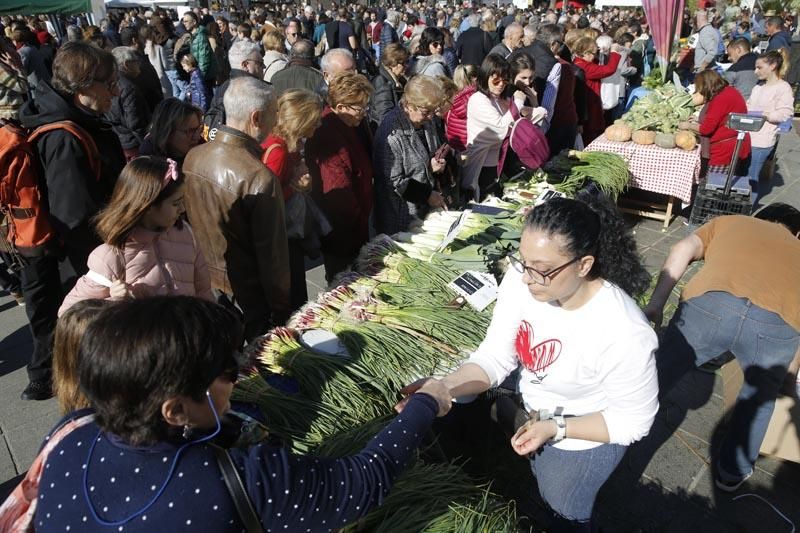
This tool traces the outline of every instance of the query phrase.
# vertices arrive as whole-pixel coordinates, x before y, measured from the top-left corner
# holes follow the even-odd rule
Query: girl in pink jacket
[[[105,243],[92,251],[88,261],[89,272],[81,277],[65,299],[59,311],[59,315],[78,301],[91,298],[100,299],[135,298],[158,295],[188,295],[213,300],[209,275],[204,258],[196,243],[190,227],[184,220],[184,180],[174,160],[144,155],[129,162],[121,173],[109,204],[96,218],[96,230]]]

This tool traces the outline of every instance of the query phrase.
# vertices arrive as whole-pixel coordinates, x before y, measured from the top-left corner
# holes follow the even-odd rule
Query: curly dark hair
[[[560,235],[565,239],[568,250],[575,257],[592,256],[596,259],[588,275],[589,279],[601,278],[617,285],[632,297],[636,297],[648,289],[650,284],[650,275],[645,269],[637,252],[635,241],[616,208],[605,196],[598,197],[587,194],[577,199],[555,198],[532,210],[525,219],[525,229],[536,229],[552,235]]]
[[[779,202],[775,202],[766,206],[753,215],[755,218],[777,223],[785,226],[790,230],[792,234],[797,235],[800,233],[800,211],[789,204]]]
[[[188,296],[161,296],[120,302],[103,310],[88,327],[80,342],[79,369],[80,388],[96,411],[96,422],[105,431],[115,434],[131,445],[150,445],[167,440],[176,431],[164,421],[161,411],[163,401],[178,396],[187,396],[196,401],[201,401],[210,384],[227,370],[236,367],[235,351],[241,346],[241,324],[230,311],[212,302]]]

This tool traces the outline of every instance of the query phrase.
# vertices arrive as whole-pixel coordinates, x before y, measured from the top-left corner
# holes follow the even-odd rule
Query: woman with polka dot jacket
[[[242,531],[244,527],[208,441],[219,431],[219,419],[230,407],[229,400],[237,372],[235,356],[241,327],[233,315],[218,305],[192,297],[178,296],[126,301],[101,311],[81,341],[80,383],[95,411],[93,420],[72,430],[52,450],[43,468],[33,525],[37,531],[149,531],[155,526],[158,531]],[[447,413],[451,396],[438,380],[430,380],[415,394],[403,412],[356,455],[335,459],[294,456],[285,449],[262,444],[228,451],[264,531],[329,531],[359,519],[382,502],[396,478],[402,472],[435,417]]]

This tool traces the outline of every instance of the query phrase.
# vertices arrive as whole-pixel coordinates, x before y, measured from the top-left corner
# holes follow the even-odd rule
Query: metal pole
[[[745,131],[738,131],[737,136],[737,140],[732,160],[730,164],[725,187],[723,193],[724,197],[728,197],[732,188],[733,178],[738,162],[738,158],[745,134]]]

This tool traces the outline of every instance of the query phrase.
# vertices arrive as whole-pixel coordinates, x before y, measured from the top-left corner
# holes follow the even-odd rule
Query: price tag
[[[497,298],[498,287],[494,277],[490,274],[474,271],[469,271],[460,275],[448,285],[448,286],[464,297],[469,304],[478,311],[482,311]]]
[[[461,214],[452,224],[437,250],[439,253],[453,242],[462,228],[471,211],[465,209]]]

